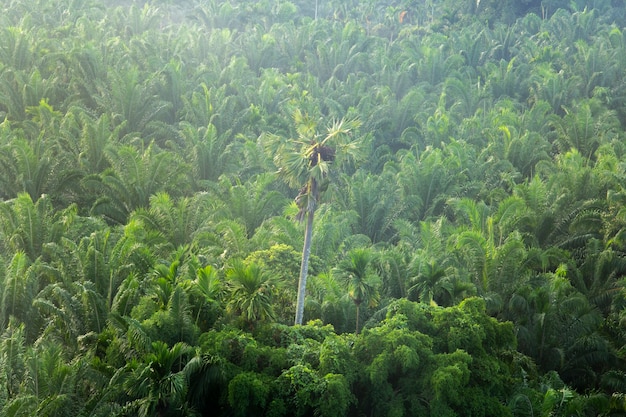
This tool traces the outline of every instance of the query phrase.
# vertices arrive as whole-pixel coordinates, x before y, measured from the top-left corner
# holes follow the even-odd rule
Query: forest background
[[[16,0],[3,2],[0,32],[0,410],[8,416],[617,416],[626,413],[626,140],[626,9],[621,1],[442,0],[370,1],[134,1]],[[306,224],[312,233],[303,325],[293,326]]]

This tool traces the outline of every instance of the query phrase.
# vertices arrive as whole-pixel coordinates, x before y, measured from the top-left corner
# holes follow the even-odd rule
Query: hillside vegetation
[[[0,416],[48,416],[351,416],[619,416],[626,412],[626,8],[621,1],[499,0],[345,0],[177,1],[15,0],[2,3],[0,22]]]

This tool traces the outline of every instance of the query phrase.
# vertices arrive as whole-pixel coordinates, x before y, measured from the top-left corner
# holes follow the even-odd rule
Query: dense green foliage
[[[626,12],[621,1],[504,0],[343,1],[230,0],[138,1],[12,0],[3,3],[0,16],[0,410],[2,416],[617,416],[626,413]],[[305,230],[310,240],[303,325],[293,326]]]

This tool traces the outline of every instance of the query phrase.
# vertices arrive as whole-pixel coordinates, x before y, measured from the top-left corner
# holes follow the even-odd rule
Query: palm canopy
[[[361,141],[357,142],[353,139],[362,122],[356,118],[344,118],[340,120],[335,120],[328,126],[323,134],[318,132],[317,121],[308,115],[296,110],[293,117],[296,125],[297,138],[293,139],[265,133],[260,139],[268,155],[273,156],[273,161],[278,169],[278,174],[291,188],[299,188],[313,180],[320,185],[328,178],[332,164],[340,166],[357,161],[361,156],[362,150]]]

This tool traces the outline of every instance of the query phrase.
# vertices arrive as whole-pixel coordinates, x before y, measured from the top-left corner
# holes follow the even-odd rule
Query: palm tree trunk
[[[355,334],[358,335],[359,333],[359,322],[360,308],[360,304],[356,304],[356,325]]]
[[[313,225],[314,215],[314,208],[309,208],[307,215],[307,220],[305,228],[305,234],[304,241],[300,274],[298,286],[297,303],[296,308],[295,325],[301,325],[303,318],[305,294],[306,294],[306,285],[308,270],[308,266],[311,248],[311,242]]]

